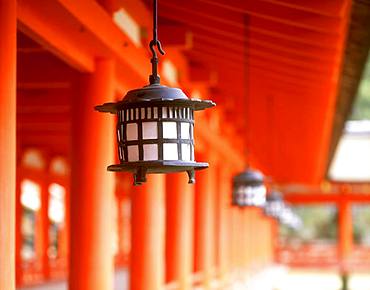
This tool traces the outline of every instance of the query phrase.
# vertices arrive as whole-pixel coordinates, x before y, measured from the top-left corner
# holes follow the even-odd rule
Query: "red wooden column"
[[[18,174],[16,181],[16,218],[15,239],[16,245],[15,251],[16,279],[16,285],[21,285],[23,281],[23,260],[21,255],[22,239],[22,234],[21,230],[22,220],[23,208],[21,202],[21,179]]]
[[[197,158],[200,160],[207,160],[211,166],[207,169],[197,172],[196,181],[195,206],[194,253],[194,268],[195,272],[203,273],[203,286],[208,290],[211,281],[215,263],[215,204],[216,182],[216,177],[215,158],[213,158],[212,154],[208,154],[209,158],[205,157]]]
[[[240,209],[235,206],[233,206],[230,210],[230,240],[229,248],[230,262],[230,272],[234,274],[238,267],[237,259],[238,257],[238,234],[240,231],[240,226],[238,223],[238,214],[239,210]]]
[[[48,280],[50,276],[49,261],[48,253],[49,243],[49,232],[50,224],[48,212],[49,210],[49,190],[48,185],[49,187],[48,173],[44,171],[43,177],[44,177],[40,184],[41,188],[41,205],[40,212],[41,222],[40,226],[41,230],[41,244],[40,242],[41,247],[40,251],[42,263],[42,267],[43,275],[44,280]]]
[[[341,200],[338,205],[339,214],[338,223],[339,228],[338,231],[339,235],[338,246],[338,250],[339,258],[341,262],[341,269],[342,273],[346,273],[348,270],[348,258],[350,257],[353,247],[353,233],[352,235],[353,229],[352,220],[351,203],[345,200]]]
[[[274,218],[275,219],[271,219],[271,235],[272,257],[272,262],[277,263],[278,257],[278,250],[279,242],[280,236],[279,238],[280,232],[279,228],[280,226],[278,220]]]
[[[230,230],[231,224],[231,177],[231,173],[229,168],[224,163],[218,167],[219,170],[218,175],[217,206],[217,210],[218,214],[216,216],[218,217],[217,232],[218,240],[216,252],[217,252],[217,263],[221,277],[221,278],[225,278],[229,271],[230,267],[230,246],[231,240],[230,236],[231,232]]]
[[[163,289],[164,280],[165,258],[164,248],[165,234],[165,175],[147,175],[148,181],[143,185],[137,186],[132,194],[132,238],[130,280],[130,290],[159,290]]]
[[[191,277],[193,270],[193,254],[194,202],[194,185],[189,185],[187,175],[183,173],[167,175],[166,182],[166,282],[178,281],[180,290],[191,289]]]
[[[16,0],[0,0],[0,33],[1,37],[0,48],[0,105],[1,109],[0,118],[0,289],[13,290],[15,287],[15,202],[16,180]]]
[[[242,232],[242,242],[240,252],[240,254],[242,258],[242,262],[241,266],[244,270],[248,271],[250,265],[251,255],[251,241],[250,222],[251,224],[250,217],[250,210],[249,208],[245,208],[241,210],[241,216],[242,214],[241,221],[240,220],[241,225],[240,229]]]
[[[71,177],[70,246],[69,290],[113,290],[113,252],[112,248],[113,230],[113,220],[114,174],[106,171],[106,166],[113,163],[114,149],[114,117],[93,111],[94,106],[114,99],[114,62],[109,60],[96,60],[95,72],[83,79],[80,93],[76,95],[73,114],[72,139]]]

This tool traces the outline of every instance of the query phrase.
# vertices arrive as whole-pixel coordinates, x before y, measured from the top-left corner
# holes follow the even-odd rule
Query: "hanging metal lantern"
[[[241,207],[263,207],[266,201],[266,187],[264,183],[264,177],[262,173],[255,170],[249,169],[237,175],[233,179],[233,189],[232,204]]]
[[[299,228],[303,225],[302,221],[298,215],[294,213],[291,207],[285,204],[284,203],[284,207],[279,216],[279,219],[280,223],[294,230],[300,229]]]
[[[157,53],[154,48],[156,46],[160,53],[165,54],[157,37],[157,0],[153,0],[153,7],[153,39],[150,43],[150,49],[153,55],[151,60],[152,66],[152,74],[149,78],[150,85],[129,91],[123,99],[116,103],[107,103],[94,107],[100,112],[108,112],[118,115],[117,132],[118,151],[120,164],[108,166],[109,171],[128,171],[134,173],[134,185],[140,184],[146,181],[146,173],[166,173],[186,171],[189,177],[189,183],[195,183],[195,175],[194,170],[208,168],[208,163],[199,163],[195,161],[194,152],[194,111],[202,110],[215,106],[214,102],[207,100],[189,99],[181,89],[160,85],[160,78],[157,71],[158,61]]]
[[[277,191],[273,191],[268,194],[266,198],[266,202],[264,210],[265,215],[269,217],[275,218],[277,219],[280,215],[284,208],[284,202],[281,193]]]

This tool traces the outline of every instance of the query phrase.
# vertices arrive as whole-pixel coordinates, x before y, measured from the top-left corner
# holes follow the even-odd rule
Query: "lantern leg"
[[[135,175],[134,176],[134,185],[141,185],[141,184],[146,182],[147,180],[146,175],[147,171],[148,170],[142,167],[139,167]]]
[[[195,170],[188,170],[187,172],[189,180],[188,181],[189,184],[195,184]]]

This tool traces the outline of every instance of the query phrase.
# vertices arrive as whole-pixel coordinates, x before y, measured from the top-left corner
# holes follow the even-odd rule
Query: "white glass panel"
[[[138,146],[136,145],[132,145],[134,146],[130,146],[126,147],[128,148],[128,161],[132,162],[140,160],[139,159],[139,153]]]
[[[173,116],[173,108],[171,107],[169,107],[169,118],[172,118]]]
[[[177,144],[175,143],[164,143],[163,146],[163,159],[166,160],[178,160],[178,155]]]
[[[174,118],[177,118],[177,114],[178,108],[174,108]]]
[[[156,144],[144,144],[143,146],[144,156],[144,160],[158,160],[158,145]]]
[[[145,119],[145,108],[141,108],[141,119]]]
[[[121,137],[120,132],[121,131],[117,130],[117,138],[119,143],[121,141]]]
[[[194,147],[195,146],[191,145],[191,150],[192,156],[191,160],[194,161],[195,160],[194,155],[195,157],[194,152]]]
[[[149,107],[148,109],[147,107],[147,118],[149,118],[150,119],[152,114],[151,113],[151,109],[153,109]]]
[[[123,148],[119,147],[119,159],[122,160],[123,158],[123,154],[122,149]]]
[[[155,107],[153,109],[153,118],[158,118],[158,109],[159,108]]]
[[[163,122],[163,138],[172,139],[177,139],[177,126],[176,122]]]
[[[137,140],[138,138],[138,127],[136,123],[130,123],[125,126],[127,126],[126,128],[127,140],[129,141],[133,140]]]
[[[142,123],[143,133],[143,139],[156,139],[158,138],[157,123],[158,122],[144,122]]]
[[[181,139],[190,139],[190,124],[188,123],[181,123]]]
[[[140,109],[136,108],[136,119],[139,119],[139,110]]]
[[[133,120],[134,120],[134,109],[130,109],[130,119]]]
[[[190,161],[191,160],[190,155],[191,157],[190,153],[191,151],[190,144],[181,144],[182,156],[182,160],[186,161]]]
[[[178,117],[183,118],[184,118],[184,111],[185,109],[184,108],[180,108],[179,110],[180,112],[180,116]]]
[[[167,118],[167,107],[162,107],[162,118]]]

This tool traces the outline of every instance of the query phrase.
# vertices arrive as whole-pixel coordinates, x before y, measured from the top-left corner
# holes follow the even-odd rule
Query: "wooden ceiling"
[[[212,95],[225,110],[226,120],[235,126],[240,137],[244,139],[250,163],[261,169],[277,183],[318,183],[325,177],[326,166],[336,101],[350,13],[351,1],[347,0],[310,1],[280,0],[255,1],[233,0],[160,0],[159,5],[159,38],[161,26],[178,25],[186,27],[193,35],[193,47],[184,52],[191,62],[200,64],[218,76]],[[146,1],[149,8],[151,1]]]
[[[223,114],[224,122],[233,127],[244,144],[250,163],[263,171],[277,183],[319,183],[325,176],[338,91],[340,83],[350,17],[351,0],[345,0],[256,0],[252,1],[236,0],[159,0],[159,36],[170,60],[177,34],[164,35],[169,28],[190,32],[192,36],[191,44],[181,48],[180,53],[186,57],[190,74],[190,81],[207,80],[209,97],[216,100]],[[63,61],[23,34],[19,32],[18,51],[18,97],[19,137],[25,145],[39,145],[42,138],[44,145],[53,144],[52,151],[61,152],[69,147],[70,126],[70,106],[73,90],[73,82],[79,78],[81,72],[88,71],[90,60],[82,55],[109,55],[127,50],[139,58],[135,69],[135,57],[128,60],[133,73],[125,73],[130,86],[142,83],[141,76],[148,73],[144,62],[148,62],[142,48],[138,53],[130,46],[109,42],[108,38],[117,39],[120,31],[110,29],[111,35],[101,35],[89,28],[94,26],[88,11],[80,11],[85,5],[95,9],[91,15],[102,15],[94,5],[64,1],[51,1],[48,8],[49,16],[41,11],[44,6],[40,7],[40,16],[32,18],[33,7],[26,1],[20,1],[24,8],[20,10],[22,24],[34,25],[41,16],[53,22],[54,31],[60,30],[59,22],[68,22],[65,33],[61,32],[60,39],[74,40],[68,43],[70,48],[62,58],[67,61],[73,58],[73,69]],[[145,6],[140,6],[138,0],[116,1],[121,2],[141,25],[150,25],[151,0],[144,0]],[[40,34],[52,36],[49,31],[40,26]],[[101,29],[107,28],[109,19],[103,18]],[[125,53],[120,53],[118,59],[125,61]],[[75,42],[79,39],[83,39],[78,47]],[[117,72],[126,71],[121,67],[117,67]],[[76,58],[74,52],[81,54],[81,58]],[[67,9],[75,14],[67,15]],[[34,6],[41,1],[33,0]],[[145,12],[136,12],[144,7]],[[103,53],[109,45],[109,51]],[[140,78],[133,77],[140,74]]]

